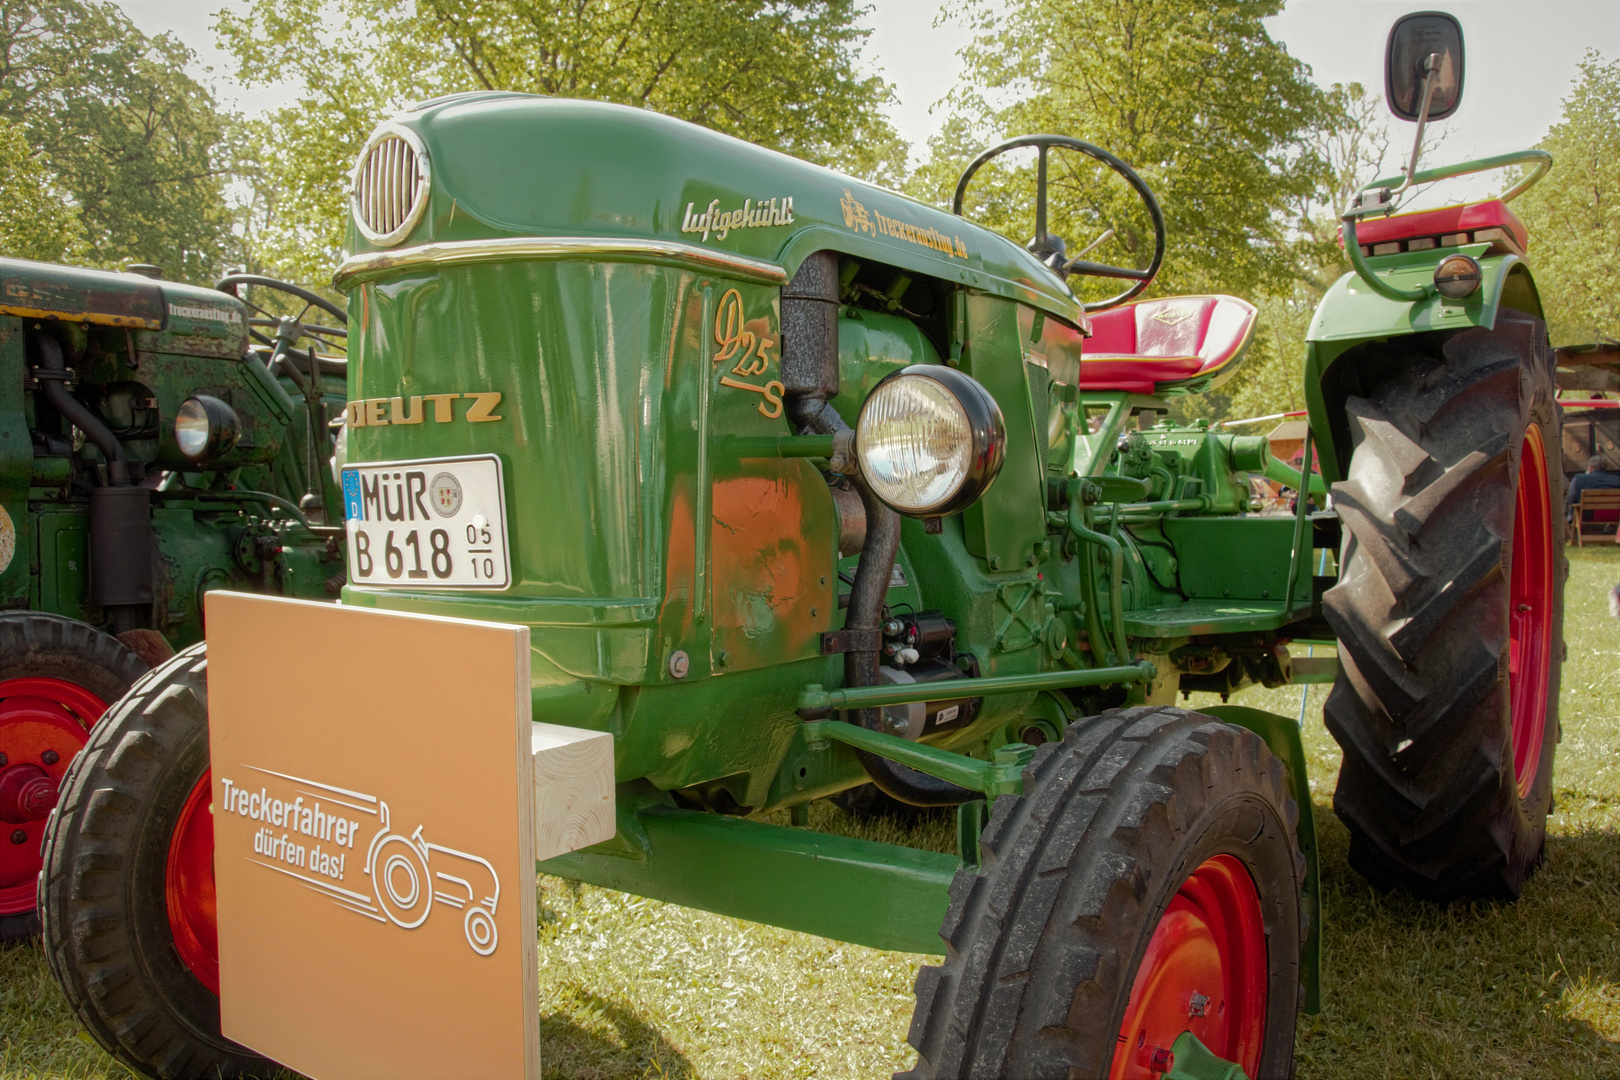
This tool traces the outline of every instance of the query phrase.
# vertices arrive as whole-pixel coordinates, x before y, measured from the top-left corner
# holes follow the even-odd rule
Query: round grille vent
[[[352,212],[360,232],[375,245],[389,246],[402,240],[417,223],[426,207],[430,184],[427,155],[420,141],[412,131],[386,124],[373,134],[356,165],[351,190]]]

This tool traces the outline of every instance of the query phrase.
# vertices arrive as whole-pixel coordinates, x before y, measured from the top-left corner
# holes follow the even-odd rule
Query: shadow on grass
[[[565,1008],[540,1016],[543,1075],[556,1080],[641,1080],[693,1080],[697,1074],[685,1056],[671,1044],[659,1030],[628,1007],[575,985],[567,992]]]
[[[1347,863],[1348,836],[1327,805],[1318,804],[1324,907],[1324,1012],[1301,1020],[1297,1053],[1300,1079],[1332,1078],[1484,1076],[1499,1077],[1620,1077],[1620,833],[1601,829],[1549,834],[1545,861],[1515,904],[1461,903],[1443,907],[1372,889]]]

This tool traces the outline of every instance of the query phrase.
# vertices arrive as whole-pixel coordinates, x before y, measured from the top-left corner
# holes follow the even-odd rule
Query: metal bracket
[[[882,631],[876,630],[843,629],[821,633],[820,652],[822,656],[855,652],[876,652],[882,647]]]
[[[1035,748],[1024,744],[1008,744],[998,749],[990,762],[835,720],[814,719],[804,722],[804,735],[807,745],[822,741],[840,742],[965,788],[983,793],[992,800],[1000,794],[1022,794],[1022,772],[1033,756]]]

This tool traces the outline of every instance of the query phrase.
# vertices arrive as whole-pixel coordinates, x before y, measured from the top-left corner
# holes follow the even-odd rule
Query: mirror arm
[[[1409,163],[1405,170],[1402,184],[1391,192],[1392,196],[1400,194],[1413,185],[1416,173],[1435,84],[1434,74],[1438,71],[1440,63],[1439,53],[1428,53],[1423,62],[1424,75],[1421,91],[1421,99],[1415,138]]]

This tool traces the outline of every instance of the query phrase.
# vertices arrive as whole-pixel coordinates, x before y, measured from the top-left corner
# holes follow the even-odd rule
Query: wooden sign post
[[[214,591],[207,596],[210,722],[222,1033],[316,1080],[355,1078],[540,1077],[534,863],[540,857],[604,840],[613,835],[612,740],[609,735],[531,723],[528,629]],[[554,810],[536,827],[537,792]]]

